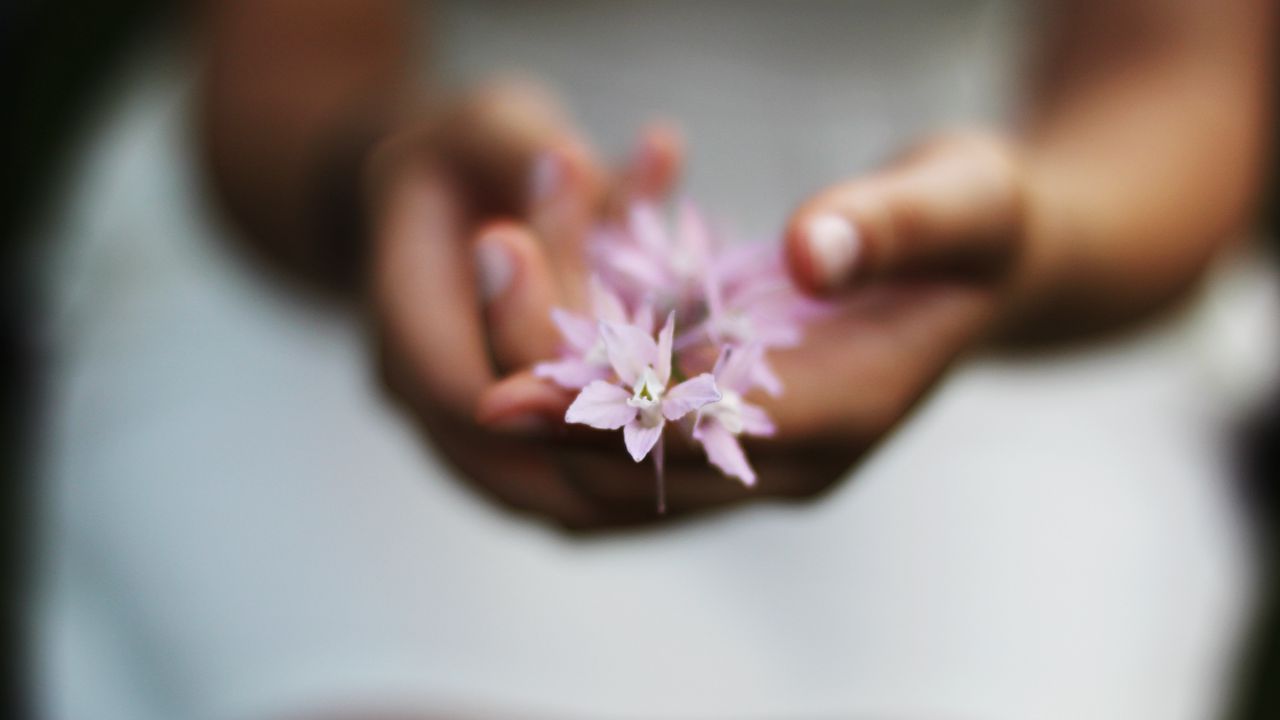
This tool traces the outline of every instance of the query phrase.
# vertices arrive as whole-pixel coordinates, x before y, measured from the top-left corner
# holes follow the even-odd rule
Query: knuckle
[[[914,245],[927,231],[931,219],[927,210],[915,196],[892,193],[888,193],[880,207],[883,217],[881,221],[883,241],[872,245],[882,254],[877,260],[883,264],[892,264],[899,256],[911,254]]]

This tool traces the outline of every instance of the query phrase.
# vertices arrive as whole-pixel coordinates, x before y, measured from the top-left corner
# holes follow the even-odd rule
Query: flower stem
[[[658,514],[665,514],[666,509],[665,498],[664,475],[664,438],[660,437],[654,449],[653,455],[656,477],[657,509]]]

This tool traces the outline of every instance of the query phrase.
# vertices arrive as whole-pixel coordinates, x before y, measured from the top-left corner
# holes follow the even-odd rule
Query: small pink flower
[[[781,264],[778,254],[760,246],[749,246],[727,250],[716,257],[708,267],[703,283],[706,305],[706,318],[676,340],[676,348],[682,351],[707,339],[716,346],[760,344],[764,349],[794,347],[802,341],[804,324],[821,314],[825,305],[805,298],[794,286]],[[782,394],[782,382],[762,354],[751,366],[751,383],[776,396]]]
[[[586,385],[567,410],[565,422],[583,424],[600,429],[623,429],[627,450],[636,462],[643,460],[658,442],[667,421],[674,421],[722,397],[711,374],[704,373],[668,389],[672,371],[672,349],[674,334],[674,312],[669,315],[656,343],[650,333],[632,325],[600,321],[599,331],[609,362],[619,382],[595,380]]]
[[[775,434],[775,426],[761,407],[745,401],[742,396],[753,386],[753,379],[763,358],[763,346],[758,343],[739,347],[726,347],[721,353],[712,372],[722,399],[705,405],[699,410],[692,436],[702,444],[710,462],[727,475],[738,478],[747,486],[755,485],[756,477],[738,440],[738,435],[769,436]]]
[[[714,252],[714,243],[706,222],[693,204],[686,201],[680,204],[675,219],[675,233],[669,233],[662,215],[653,205],[637,204],[630,209],[626,226],[606,228],[598,234],[592,243],[597,265],[621,287],[630,289],[633,294],[658,296],[665,302],[678,306],[698,298],[703,277]]]
[[[629,318],[623,301],[598,278],[593,277],[590,283],[590,302],[594,319],[560,308],[552,309],[552,319],[560,332],[565,344],[564,353],[560,359],[536,364],[533,369],[535,376],[548,379],[567,389],[581,389],[594,380],[604,380],[611,372],[609,361],[599,329],[599,322],[630,323],[651,334],[653,325],[652,306],[643,302]]]
[[[829,315],[835,306],[807,298],[792,285],[777,244],[730,245],[714,234],[692,203],[681,203],[670,226],[658,207],[634,205],[625,223],[597,228],[587,244],[597,276],[591,284],[590,316],[562,310],[553,310],[553,319],[565,341],[560,359],[535,365],[534,374],[580,392],[566,412],[565,422],[623,431],[626,448],[636,463],[652,454],[657,475],[659,513],[663,511],[663,434],[668,423],[696,413],[692,423],[682,424],[703,447],[710,464],[751,487],[757,479],[740,443],[740,436],[771,436],[776,429],[764,409],[743,399],[757,386],[776,396],[783,387],[765,358],[766,349],[798,346],[805,323]],[[713,370],[670,387],[674,366],[697,372],[718,354]],[[654,340],[655,307],[671,314]],[[684,333],[675,338],[675,317],[679,313]]]

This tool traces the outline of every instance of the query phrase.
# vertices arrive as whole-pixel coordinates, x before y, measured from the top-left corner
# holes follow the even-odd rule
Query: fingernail
[[[503,293],[510,284],[514,274],[514,265],[509,252],[500,238],[494,235],[487,235],[479,240],[474,249],[475,263],[477,271],[478,288],[482,299],[485,303],[490,302]]]
[[[833,214],[824,214],[813,217],[808,223],[805,229],[806,244],[824,287],[835,287],[845,282],[853,269],[860,247],[860,240],[854,226],[844,217]]]
[[[554,151],[547,150],[538,155],[533,164],[530,190],[533,203],[538,204],[545,203],[557,194],[564,182],[565,168],[563,159]]]

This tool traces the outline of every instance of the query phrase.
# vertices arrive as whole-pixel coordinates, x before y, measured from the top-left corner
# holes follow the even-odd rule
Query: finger
[[[551,310],[559,303],[556,284],[546,254],[538,241],[521,225],[505,222],[491,224],[480,231],[474,247],[474,254],[481,299],[484,305],[489,344],[498,368],[506,370],[526,367],[536,362],[554,357],[559,345],[559,335],[551,319]]]
[[[619,184],[629,200],[659,200],[666,197],[674,190],[680,176],[684,159],[684,147],[683,138],[676,126],[666,121],[656,121],[648,124],[641,131],[635,149],[620,173]]]
[[[791,217],[786,234],[786,251],[790,271],[799,285],[810,292],[829,294],[886,278],[944,274],[996,273],[1006,268],[1014,256],[1023,218],[1023,181],[1013,150],[1004,142],[985,136],[969,135],[948,138],[929,144],[900,163],[870,177],[839,185],[809,200]]]
[[[490,83],[471,93],[442,119],[435,142],[442,148],[453,169],[473,192],[473,216],[515,215],[524,211],[530,201],[528,178],[536,159],[548,149],[578,135],[561,110],[559,102],[542,87],[527,81],[504,80]]]
[[[523,371],[506,378],[491,387],[479,400],[476,412],[476,420],[483,426],[499,431],[536,434],[551,434],[564,424],[564,415],[576,393],[566,390],[533,376],[532,371]]]
[[[457,191],[440,176],[418,165],[404,164],[394,179],[382,183],[385,194],[375,214],[373,273],[373,300],[391,371],[415,406],[426,403],[453,414],[470,417],[479,394],[493,382],[468,249],[461,240],[463,223]]]
[[[603,206],[606,214],[620,218],[634,200],[661,200],[673,190],[680,175],[684,152],[682,139],[674,125],[655,121],[643,129],[630,159],[607,187],[589,148],[572,136],[564,135],[537,159],[532,171],[529,215],[531,223],[548,248],[557,280],[567,304],[573,307],[582,307],[588,273],[585,243],[595,217],[594,209]]]
[[[411,174],[392,184],[378,228],[374,268],[376,300],[391,372],[396,373],[395,383],[440,450],[482,490],[506,506],[554,520],[568,527],[585,527],[605,522],[592,504],[563,482],[556,467],[548,462],[548,452],[524,439],[496,436],[477,427],[472,419],[479,399],[494,382],[484,341],[466,245],[458,240],[460,224],[458,209],[448,186],[433,175]]]
[[[534,375],[526,370],[507,377],[492,386],[479,399],[475,420],[483,427],[502,433],[554,439],[559,447],[616,447],[620,457],[625,457],[620,433],[593,429],[583,425],[565,424],[565,416],[567,409],[577,395],[577,391],[564,389]],[[682,452],[670,453],[679,456]]]
[[[531,180],[532,191],[528,214],[530,226],[544,247],[561,297],[568,306],[578,308],[584,305],[588,270],[585,243],[593,221],[594,198],[598,191],[598,182],[594,164],[588,151],[576,141],[564,140],[539,156],[533,168]]]

